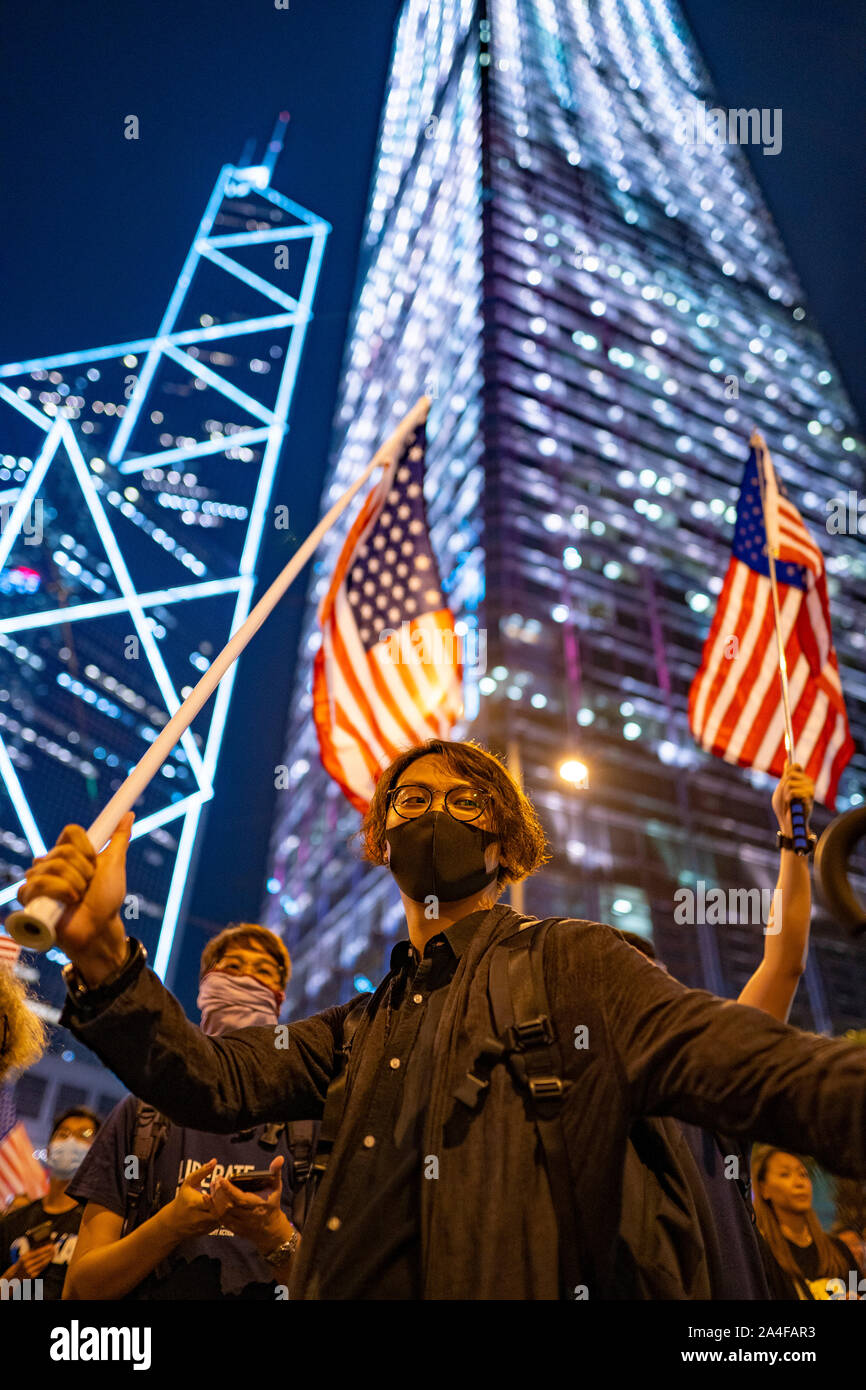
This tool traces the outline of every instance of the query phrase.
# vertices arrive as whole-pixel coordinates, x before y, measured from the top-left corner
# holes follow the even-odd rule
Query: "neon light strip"
[[[3,739],[0,736],[0,771],[27,840],[34,855],[40,855],[46,853],[46,847],[32,813]]]
[[[274,286],[238,262],[231,259],[212,247],[204,238],[198,245],[198,250],[202,256],[275,302],[281,304],[287,309],[295,310],[298,306],[297,300]]]
[[[205,796],[199,791],[164,807],[135,822],[130,839],[134,840],[173,820],[189,814],[192,810],[199,810],[204,801],[211,798]],[[16,900],[18,890],[25,880],[21,880],[0,890],[0,905]],[[44,845],[34,824],[38,845],[31,843],[34,855],[46,853],[48,848]],[[5,753],[0,739],[0,768],[4,767],[1,753]],[[25,799],[24,804],[27,815],[31,815]]]
[[[121,591],[127,599],[129,612],[170,714],[174,714],[181,703],[175,691],[158,647],[140,605],[138,596],[74,435],[66,422],[62,422],[69,457]],[[188,728],[181,737],[180,741],[190,761],[191,770],[196,775],[202,790],[211,788],[204,777],[202,760]]]
[[[69,622],[129,612],[125,598],[106,599],[43,612],[0,620],[0,633],[17,632]],[[228,593],[240,588],[243,579],[234,576],[228,579],[209,581],[139,594],[139,602],[142,608],[185,601]]]
[[[218,177],[204,213],[197,233],[190,248],[152,345],[148,351],[145,363],[134,389],[130,404],[121,422],[107,455],[109,463],[116,464],[122,458],[138,418],[142,405],[155,373],[167,335],[171,333],[190,284],[199,258],[195,243],[209,232],[223,197],[226,184],[230,176],[232,166],[224,166]]]
[[[23,485],[17,502],[13,508],[0,539],[0,571],[4,566],[13,546],[21,530],[22,521],[29,511],[31,503],[56,453],[63,430],[63,421],[58,421],[52,428],[39,455],[35,461],[27,480]]]
[[[301,239],[315,234],[308,225],[289,228],[275,228],[245,233],[212,235],[205,239],[207,245],[214,248],[236,246]]]
[[[192,375],[197,376],[246,411],[270,425],[274,420],[273,412],[256,400],[211,369],[172,345],[165,345],[165,353],[180,365],[186,368]]]
[[[48,433],[54,421],[44,413],[21,398],[7,387],[0,384],[0,399],[6,400],[8,404],[12,405],[41,429]]]
[[[209,441],[186,448],[182,447],[125,460],[119,466],[119,471],[124,474],[130,474],[154,466],[161,466],[174,462],[182,462],[194,458],[223,453],[230,449],[262,441],[269,435],[269,426],[258,429],[241,431],[216,441]]]
[[[76,365],[146,352],[158,341],[154,336],[109,346],[1,365],[0,378],[19,375],[26,372],[69,365]],[[269,315],[227,324],[216,324],[166,335],[165,341],[175,344],[195,343],[291,325],[295,318],[293,313]],[[44,414],[30,406],[7,387],[0,386],[0,396],[25,413],[35,414],[40,427],[44,427]]]

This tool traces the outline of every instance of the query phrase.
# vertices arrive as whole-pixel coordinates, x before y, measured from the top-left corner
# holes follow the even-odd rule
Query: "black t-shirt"
[[[806,1246],[799,1245],[786,1238],[786,1244],[801,1273],[812,1298],[821,1301],[829,1299],[834,1293],[838,1295],[839,1287],[836,1283],[828,1286],[828,1279],[841,1279],[845,1286],[845,1295],[849,1290],[849,1270],[855,1271],[855,1279],[851,1286],[857,1291],[857,1282],[862,1276],[852,1251],[838,1238],[831,1236],[830,1240],[845,1259],[845,1275],[831,1275],[823,1268],[814,1241]],[[767,1248],[767,1254],[773,1267],[771,1278],[775,1297],[791,1300],[803,1296],[798,1290],[795,1280],[779,1265]]]
[[[274,1273],[251,1242],[222,1227],[214,1232],[182,1240],[164,1261],[125,1297],[132,1299],[275,1299]],[[276,1148],[267,1148],[260,1141],[265,1129],[261,1126],[238,1135],[206,1133],[171,1124],[155,1157],[153,1180],[143,1192],[136,1226],[142,1224],[173,1199],[189,1171],[216,1157],[215,1177],[267,1169],[275,1156],[284,1155],[282,1210],[293,1220],[295,1201],[290,1182],[291,1157],[285,1128],[281,1129]],[[94,1201],[120,1216],[126,1215],[125,1167],[133,1150],[133,1137],[138,1101],[129,1095],[117,1105],[100,1130],[67,1190],[83,1203]],[[155,1194],[150,1204],[148,1192]]]
[[[28,1235],[45,1222],[50,1223],[50,1239],[56,1248],[52,1259],[36,1277],[42,1280],[42,1299],[60,1300],[68,1265],[72,1257],[84,1208],[80,1204],[60,1213],[46,1211],[42,1200],[37,1200],[6,1215],[0,1221],[0,1259],[3,1271],[35,1246]]]

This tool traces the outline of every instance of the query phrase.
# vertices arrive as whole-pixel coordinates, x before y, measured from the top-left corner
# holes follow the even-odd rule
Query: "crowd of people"
[[[97,857],[79,827],[69,827],[28,872],[22,902],[45,893],[69,904],[57,936],[70,961],[64,1022],[126,1082],[131,1092],[105,1120],[78,1106],[56,1116],[47,1147],[48,1192],[37,1200],[16,1195],[0,1216],[0,1289],[38,1279],[42,1299],[235,1300],[450,1297],[553,1298],[818,1300],[866,1297],[866,1230],[841,1220],[827,1232],[813,1209],[812,1159],[792,1149],[795,1137],[831,1171],[866,1181],[866,1048],[793,1030],[786,1024],[807,957],[811,906],[808,862],[788,846],[791,799],[811,804],[813,787],[799,767],[788,768],[772,797],[781,835],[779,889],[754,972],[735,1004],[675,982],[647,940],[602,924],[558,920],[541,951],[546,1032],[526,1044],[512,1028],[491,1041],[492,958],[537,924],[496,903],[505,887],[537,869],[548,857],[535,811],[498,759],[476,745],[434,741],[399,757],[383,775],[361,830],[364,856],[389,868],[401,892],[408,930],[379,989],[299,1023],[279,1024],[292,964],[280,937],[254,923],[232,924],[208,943],[201,960],[197,1027],[146,967],[140,943],[127,939],[120,917],[131,816]],[[18,979],[0,967],[0,1008],[6,1023],[0,1074],[13,1078],[40,1056],[45,1034]],[[565,1222],[547,1138],[556,1130],[575,1206]],[[594,1123],[595,1160],[614,1158],[614,1177],[577,1177]],[[471,1227],[472,1253],[453,1222]],[[590,1044],[565,1046],[584,1027]]]

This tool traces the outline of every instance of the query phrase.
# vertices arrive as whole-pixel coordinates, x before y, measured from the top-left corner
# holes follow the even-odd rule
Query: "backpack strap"
[[[291,1157],[289,1176],[291,1186],[294,1192],[305,1184],[311,1174],[314,1139],[315,1121],[291,1121],[286,1124],[287,1142]]]
[[[156,1204],[157,1196],[154,1190],[154,1160],[165,1139],[170,1121],[153,1107],[140,1100],[137,1103],[132,1142],[133,1154],[136,1160],[136,1175],[126,1182],[126,1206],[121,1234],[121,1239],[137,1226],[142,1196],[147,1192],[151,1207]]]
[[[340,1065],[328,1085],[315,1157],[311,1165],[309,1177],[314,1189],[310,1196],[317,1190],[325,1174],[342,1119],[346,1102],[346,1079],[354,1034],[371,1001],[384,994],[390,980],[390,975],[379,987],[375,995],[364,995],[354,1007],[347,1011],[343,1021],[343,1042],[339,1053]]]
[[[495,949],[491,964],[489,989],[498,1038],[517,1086],[526,1095],[543,1148],[546,1169],[559,1232],[559,1257],[560,1275],[566,1298],[575,1299],[574,1291],[580,1281],[578,1221],[562,1117],[562,1102],[569,1083],[564,1077],[560,1046],[552,1019],[543,968],[543,951],[547,932],[558,919],[550,918],[522,930]]]

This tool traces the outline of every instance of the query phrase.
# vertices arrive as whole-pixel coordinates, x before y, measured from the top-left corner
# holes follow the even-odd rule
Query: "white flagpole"
[[[756,449],[757,468],[766,541],[766,549],[772,598],[785,731],[786,763],[793,764],[795,760],[795,749],[791,717],[787,665],[782,634],[776,571],[776,560],[779,555],[777,488],[766,444],[759,432],[755,428],[750,438],[750,445]],[[808,854],[808,830],[803,802],[795,799],[790,805],[794,845],[798,854]],[[768,498],[768,480],[772,477],[772,506]]]
[[[112,836],[123,815],[130,810],[229,669],[303,568],[323,538],[376,468],[390,465],[401,450],[405,436],[426,419],[430,404],[429,398],[421,397],[362,473],[343,494],[318,524],[252,610],[245,621],[210,665],[196,685],[86,832],[97,854]],[[33,899],[27,907],[12,912],[5,922],[6,930],[20,945],[44,952],[56,942],[56,925],[69,905],[45,897]]]

